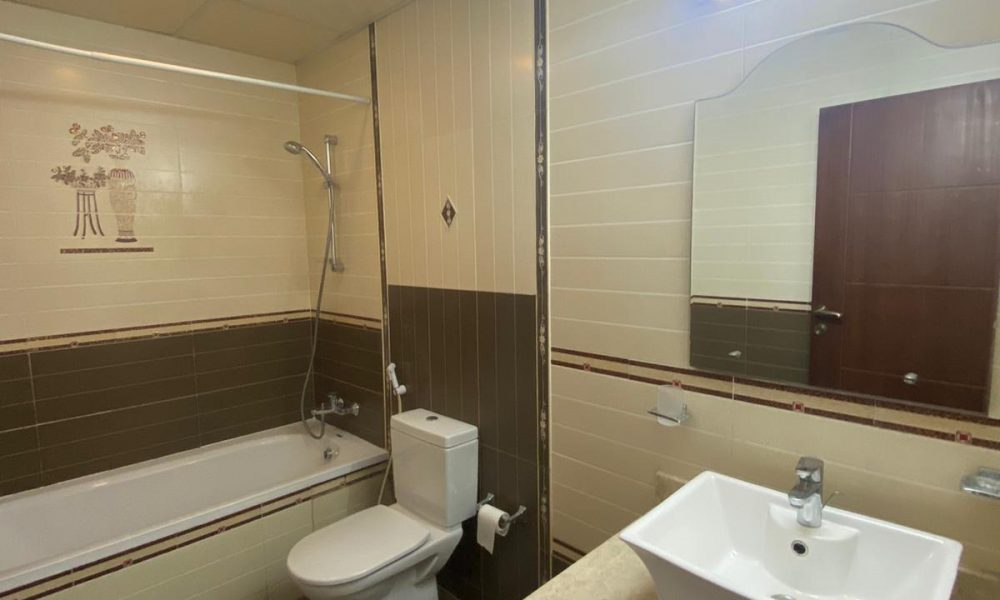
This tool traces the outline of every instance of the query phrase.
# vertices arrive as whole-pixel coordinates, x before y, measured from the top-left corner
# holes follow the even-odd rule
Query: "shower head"
[[[322,174],[328,186],[332,187],[334,184],[332,176],[327,169],[322,165],[317,157],[309,149],[299,142],[290,140],[284,143],[284,149],[291,154],[298,155],[304,154]]]

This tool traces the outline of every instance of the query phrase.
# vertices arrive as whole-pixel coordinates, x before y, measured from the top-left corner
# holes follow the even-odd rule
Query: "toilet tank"
[[[393,416],[391,422],[392,456],[395,497],[401,506],[436,525],[447,528],[455,526],[476,514],[478,473],[478,431],[475,426],[423,409],[416,409]]]

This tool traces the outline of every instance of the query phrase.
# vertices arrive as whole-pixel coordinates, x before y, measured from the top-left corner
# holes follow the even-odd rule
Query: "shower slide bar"
[[[180,65],[130,57],[97,51],[85,50],[36,40],[0,32],[0,40],[17,44],[100,61],[142,67],[241,83],[263,87],[344,100],[361,104],[371,104],[369,98],[291,84]]]

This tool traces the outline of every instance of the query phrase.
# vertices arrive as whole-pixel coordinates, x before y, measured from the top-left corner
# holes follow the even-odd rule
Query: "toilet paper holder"
[[[505,517],[501,517],[500,526],[500,531],[501,535],[506,535],[511,525],[525,514],[527,509],[524,505],[519,505],[518,509],[512,514]],[[477,510],[482,508],[485,504],[491,504],[495,498],[494,494],[490,492],[481,500],[477,504]]]

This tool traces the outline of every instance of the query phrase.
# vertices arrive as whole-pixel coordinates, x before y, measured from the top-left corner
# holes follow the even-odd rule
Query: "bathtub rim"
[[[301,477],[224,504],[214,506],[208,510],[155,525],[135,533],[59,556],[16,567],[5,574],[0,570],[0,598],[23,589],[34,587],[45,582],[142,549],[212,524],[236,518],[243,513],[326,484],[388,461],[389,452],[351,433],[328,425],[325,439],[335,444],[344,442],[336,435],[341,434],[352,443],[367,445],[371,454],[346,464],[342,464]],[[303,426],[297,422],[238,437],[216,442],[181,452],[108,470],[10,495],[0,498],[0,504],[107,479],[127,473],[180,461],[205,452],[292,432]],[[241,525],[242,521],[224,528]]]

